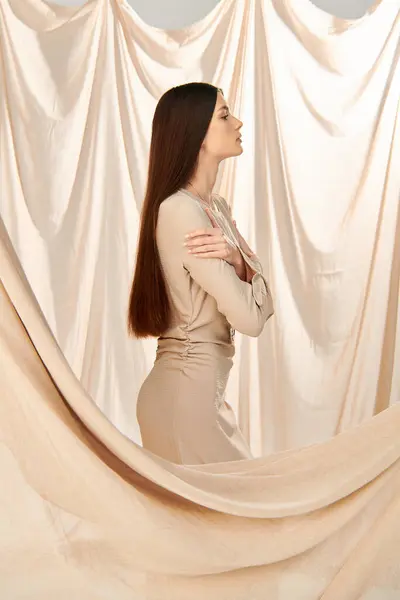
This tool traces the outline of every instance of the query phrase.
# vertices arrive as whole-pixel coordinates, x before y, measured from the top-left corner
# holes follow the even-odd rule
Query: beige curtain
[[[222,0],[204,20],[184,30],[168,32],[151,27],[140,21],[128,4],[109,0],[93,0],[80,7],[61,7],[38,0],[1,0],[1,214],[23,268],[51,329],[75,374],[108,418],[135,442],[140,440],[134,409],[138,389],[153,363],[155,343],[128,340],[125,319],[137,237],[139,212],[145,184],[152,115],[159,97],[168,87],[188,81],[211,81],[222,87],[234,113],[243,120],[244,155],[225,162],[217,188],[230,202],[239,227],[262,258],[274,293],[276,314],[259,340],[237,338],[237,356],[227,393],[255,455],[299,447],[327,439],[366,420],[398,399],[400,388],[398,317],[399,255],[398,203],[400,184],[400,140],[398,118],[400,79],[398,49],[400,22],[398,0],[381,0],[364,19],[348,22],[326,15],[306,0]]]
[[[278,453],[265,458],[192,467],[175,465],[151,455],[122,435],[107,419],[81,387],[52,336],[25,279],[4,229],[0,229],[0,248],[0,442],[0,596],[8,600],[189,600],[266,600],[398,600],[400,593],[400,405],[394,405],[360,426],[309,448]]]
[[[366,17],[352,23],[327,16],[306,0],[223,0],[206,19],[183,31],[167,32],[144,25],[128,5],[111,0],[93,0],[78,8],[52,6],[39,0],[0,0],[0,153],[1,212],[0,257],[0,597],[9,600],[189,600],[322,600],[397,600],[400,596],[400,410],[399,337],[398,333],[400,141],[398,120],[400,11],[398,1],[380,0]],[[125,328],[126,305],[133,265],[140,204],[144,188],[151,121],[156,101],[167,87],[190,80],[210,80],[223,88],[234,113],[244,121],[244,155],[225,164],[217,188],[230,202],[241,230],[264,260],[275,299],[276,314],[259,340],[239,339],[229,396],[255,452],[270,456],[237,463],[182,468],[153,457],[126,437],[138,441],[134,397],[153,360],[154,344],[127,340]]]

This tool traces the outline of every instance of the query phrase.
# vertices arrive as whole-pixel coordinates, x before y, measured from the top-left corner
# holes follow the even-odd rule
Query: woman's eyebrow
[[[227,105],[223,105],[225,106],[220,107],[219,111],[224,110],[228,110],[229,112],[229,107]]]

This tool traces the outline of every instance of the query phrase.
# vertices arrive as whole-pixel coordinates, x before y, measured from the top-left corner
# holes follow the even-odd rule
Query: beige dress
[[[161,203],[157,227],[157,244],[174,312],[174,318],[168,331],[159,338],[155,363],[139,392],[137,410],[143,446],[154,453],[172,462],[186,464],[196,464],[238,460],[251,457],[250,449],[239,429],[232,409],[225,399],[225,390],[234,354],[234,329],[250,336],[258,336],[273,311],[271,296],[259,261],[248,257],[240,247],[226,201],[219,196],[213,196],[211,207],[213,215],[230,242],[238,247],[245,261],[256,272],[250,284],[239,279],[233,267],[224,260],[200,258],[189,254],[184,244],[184,235],[198,228],[210,227],[210,220],[196,196],[182,189]]]

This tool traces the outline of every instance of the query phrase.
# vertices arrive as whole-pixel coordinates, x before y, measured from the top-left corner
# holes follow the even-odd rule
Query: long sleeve
[[[186,234],[196,229],[210,227],[210,222],[206,214],[197,203],[186,195],[177,193],[166,200],[160,205],[157,234],[161,238],[168,235],[168,241],[171,251],[178,253],[183,267],[201,288],[215,299],[219,312],[223,314],[234,329],[244,334],[255,337],[260,335],[267,320],[273,313],[272,299],[265,279],[259,267],[250,283],[244,282],[237,277],[234,267],[222,259],[197,257],[190,254],[184,244]]]
[[[222,208],[223,219],[220,223],[224,230],[226,235],[230,242],[238,248],[248,268],[253,272],[263,275],[263,270],[261,262],[256,254],[251,251],[248,252],[242,247],[233,223],[231,209],[224,197],[218,195],[214,195],[214,199],[217,201],[220,211]],[[264,277],[263,279],[269,293],[268,285]]]

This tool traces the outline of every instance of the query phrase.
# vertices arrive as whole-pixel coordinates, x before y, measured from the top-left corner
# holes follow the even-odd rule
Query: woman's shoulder
[[[191,222],[207,221],[208,218],[197,201],[189,195],[180,190],[163,200],[159,208],[158,225],[166,226],[170,223],[176,225],[180,222],[184,223]]]
[[[162,201],[160,205],[160,210],[166,211],[172,207],[178,206],[184,203],[188,203],[196,206],[196,201],[182,190],[178,190],[178,191],[172,194]]]

